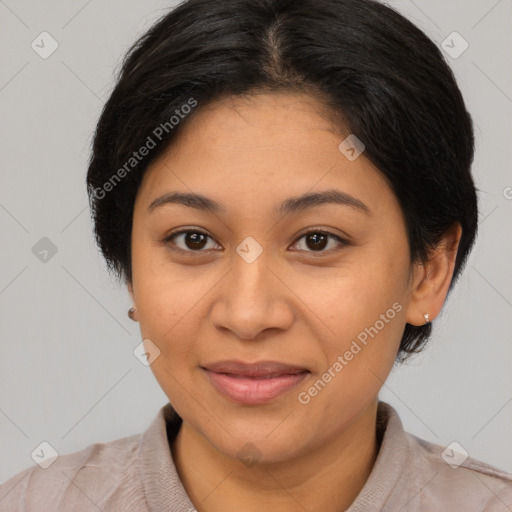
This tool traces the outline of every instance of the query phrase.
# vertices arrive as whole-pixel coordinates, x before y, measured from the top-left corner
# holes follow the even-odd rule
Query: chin
[[[290,440],[290,436],[277,436],[271,440],[268,438],[252,438],[248,436],[241,438],[237,438],[228,442],[226,446],[222,446],[216,447],[229,457],[240,460],[246,467],[251,467],[257,464],[263,464],[268,465],[286,462],[298,455],[300,447],[297,443]]]
[[[237,421],[231,422],[224,415],[222,424],[224,429],[215,422],[211,423],[207,429],[203,430],[203,434],[215,448],[229,457],[239,459],[249,467],[257,463],[273,464],[287,461],[297,455],[301,449],[307,443],[304,428],[297,425],[293,425],[289,418],[283,421],[287,414],[281,414],[270,423],[268,419],[264,421],[251,418],[244,420],[238,416]],[[216,430],[211,431],[212,427]]]

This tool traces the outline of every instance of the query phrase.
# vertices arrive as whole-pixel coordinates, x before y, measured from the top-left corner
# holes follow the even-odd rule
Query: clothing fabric
[[[0,485],[0,512],[7,512],[192,512],[196,511],[181,482],[173,460],[170,443],[178,433],[182,420],[168,402],[159,412],[145,432],[106,443],[95,443],[80,451],[60,456],[45,470],[37,464],[19,473]],[[377,431],[381,442],[377,458],[368,480],[347,512],[401,511],[406,512],[512,512],[512,475],[470,457],[457,467],[451,467],[441,456],[445,447],[430,443],[404,431],[402,423],[395,409],[383,401],[378,404]],[[445,457],[449,462],[453,452],[445,453]]]

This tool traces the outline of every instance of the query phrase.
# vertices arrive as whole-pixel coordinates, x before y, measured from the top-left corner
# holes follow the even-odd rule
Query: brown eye
[[[173,234],[172,234],[163,240],[163,244],[177,246],[177,250],[188,252],[206,252],[202,250],[207,246],[208,239],[214,240],[208,235],[202,231],[194,230],[184,230]]]
[[[313,250],[323,250],[326,246],[328,242],[328,236],[323,233],[313,233],[306,235],[306,242],[307,246]]]
[[[185,245],[189,248],[194,250],[201,249],[206,245],[207,236],[201,233],[192,232],[185,234],[184,241]]]
[[[332,248],[325,250],[325,249],[329,244],[329,240],[334,240],[339,243],[337,245],[340,246],[348,245],[348,242],[340,237],[332,233],[317,230],[313,231],[310,231],[302,235],[299,239],[300,240],[304,239],[305,241],[304,246],[306,247],[305,252],[330,252]],[[336,247],[336,243],[335,245],[334,250]]]
[[[164,245],[170,246],[171,249],[190,254],[196,253],[205,252],[209,249],[214,249],[217,247],[215,243],[208,248],[208,240],[214,242],[212,237],[206,233],[198,230],[182,230],[178,232],[173,233],[163,240]],[[329,253],[337,248],[336,245],[340,248],[350,243],[333,233],[317,230],[312,230],[300,236],[299,240],[305,241],[302,249],[297,249],[300,251],[314,253]],[[331,240],[337,242],[334,247],[330,247],[326,250]]]

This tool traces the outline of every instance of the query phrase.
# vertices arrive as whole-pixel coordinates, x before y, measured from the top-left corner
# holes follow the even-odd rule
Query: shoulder
[[[145,507],[137,501],[144,495],[138,473],[138,450],[142,434],[138,434],[105,443],[94,443],[82,450],[59,456],[45,469],[38,465],[27,468],[0,485],[0,509],[4,512],[53,510],[51,511],[70,510],[92,511],[103,510],[105,506],[115,505],[121,509],[133,511],[146,511]]]
[[[405,433],[410,448],[411,474],[412,483],[419,503],[425,506],[419,509],[431,510],[429,507],[441,504],[452,506],[452,510],[479,511],[498,512],[512,510],[512,474],[473,458],[457,443],[452,443],[445,447],[422,439],[409,433]]]

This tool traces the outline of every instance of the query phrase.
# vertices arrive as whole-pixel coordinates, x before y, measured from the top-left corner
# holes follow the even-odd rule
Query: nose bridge
[[[268,303],[272,301],[272,273],[270,269],[271,261],[269,250],[265,250],[253,239],[245,239],[236,249],[236,255],[234,255],[229,300],[241,300],[242,303],[248,301],[253,302],[261,308],[262,304],[256,304],[259,300]]]

